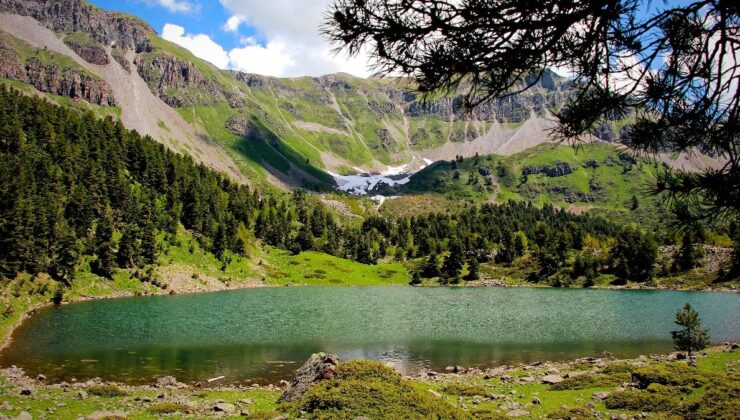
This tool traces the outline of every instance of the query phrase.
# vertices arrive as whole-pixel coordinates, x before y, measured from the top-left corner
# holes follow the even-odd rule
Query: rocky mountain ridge
[[[489,101],[468,112],[463,111],[461,96],[455,93],[429,98],[419,97],[406,80],[363,79],[344,74],[284,79],[222,70],[192,55],[189,51],[159,38],[153,28],[139,19],[125,14],[105,11],[82,0],[0,0],[0,13],[31,17],[56,34],[76,56],[90,64],[79,68],[73,60],[52,58],[40,64],[32,59],[48,46],[41,42],[31,54],[18,53],[18,48],[0,48],[0,77],[25,82],[41,91],[68,96],[101,105],[116,105],[122,108],[124,122],[134,128],[190,153],[179,137],[202,138],[206,148],[222,148],[229,154],[228,167],[240,166],[239,172],[253,178],[300,186],[332,185],[335,181],[327,173],[381,172],[391,166],[406,165],[408,171],[424,166],[426,161],[449,160],[459,156],[498,154],[510,155],[549,141],[548,130],[554,125],[550,112],[562,106],[570,92],[569,81],[548,70],[534,87],[523,93]],[[128,72],[129,84],[143,82],[149,91],[138,95],[152,95],[171,108],[159,110],[167,117],[153,117],[130,107],[138,101],[131,98],[126,85],[110,86],[122,77],[120,71]],[[616,124],[601,127],[593,132],[594,138],[617,142],[624,139]],[[183,128],[172,132],[172,125]]]

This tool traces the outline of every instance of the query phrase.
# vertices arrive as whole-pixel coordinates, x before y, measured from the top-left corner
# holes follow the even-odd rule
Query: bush
[[[607,375],[603,374],[591,375],[587,374],[566,378],[562,382],[550,385],[552,390],[577,390],[593,388],[614,387],[630,380],[629,375],[624,373],[617,373],[619,374]]]
[[[481,385],[475,384],[469,384],[454,383],[445,385],[442,389],[442,392],[461,396],[482,396],[490,392],[487,388]]]
[[[358,417],[377,418],[430,418],[461,419],[468,418],[465,413],[428,393],[413,387],[405,382],[397,384],[376,380],[356,380],[335,380],[319,382],[311,387],[303,396],[298,404],[298,410],[305,412],[305,418],[326,419],[354,419]]]
[[[384,364],[378,362],[366,360],[352,360],[340,364],[337,369],[337,373],[338,379],[355,380],[377,380],[391,382],[395,384],[399,384],[402,378],[394,369]]]
[[[736,397],[740,394],[740,375],[735,375],[728,380],[722,379],[713,382],[704,395],[698,399],[684,405],[679,406],[673,413],[688,419],[707,420],[713,419],[722,420],[736,419],[740,409],[740,399]]]
[[[88,392],[93,395],[110,398],[115,397],[120,397],[128,395],[126,391],[115,385],[94,385],[89,388]]]
[[[637,367],[631,364],[627,363],[613,363],[606,366],[602,371],[602,372],[606,374],[625,373],[631,374]]]
[[[682,386],[699,386],[706,382],[706,377],[688,365],[683,363],[668,363],[670,364],[646,366],[636,369],[632,374],[632,381],[638,384],[641,389],[646,389],[649,385],[654,383],[663,385]]]
[[[627,390],[610,393],[605,400],[605,404],[608,409],[619,409],[635,411],[644,411],[657,412],[670,410],[672,406],[672,399],[668,396],[640,391]]]
[[[583,407],[575,407],[568,409],[561,409],[552,413],[548,414],[547,418],[559,419],[582,420],[588,419],[592,419],[596,418],[589,410]]]
[[[180,412],[185,413],[189,411],[189,406],[178,403],[166,402],[149,406],[147,410],[151,413],[156,414],[168,414]]]
[[[353,419],[358,417],[419,419],[424,418],[463,419],[470,418],[466,413],[442,400],[404,380],[392,369],[380,363],[371,361],[349,361],[338,366],[336,379],[317,383],[310,387],[297,403],[284,406],[297,414],[301,412],[303,418],[316,419]]]
[[[646,389],[651,393],[669,396],[674,396],[680,393],[690,393],[691,389],[687,387],[677,387],[664,385],[656,383],[651,383]]]

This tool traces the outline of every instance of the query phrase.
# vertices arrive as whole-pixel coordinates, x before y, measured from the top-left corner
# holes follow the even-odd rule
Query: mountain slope
[[[196,159],[243,182],[246,180],[232,159],[214,142],[203,133],[197,131],[168,106],[155,96],[135,71],[124,69],[113,56],[107,65],[100,65],[87,62],[68,46],[56,34],[29,17],[5,14],[0,14],[0,23],[7,32],[2,37],[14,39],[14,44],[30,52],[33,56],[20,65],[28,69],[36,61],[40,51],[53,56],[51,67],[39,70],[46,73],[53,69],[60,73],[68,72],[70,68],[81,74],[89,74],[110,99],[90,101],[96,103],[119,106],[121,110],[121,119],[128,128],[136,130],[159,140],[174,150],[192,155]],[[57,83],[63,84],[56,75],[52,74],[45,83],[30,84],[42,91],[53,93],[62,93],[84,101],[92,98],[80,93],[73,88],[56,87]],[[4,71],[0,76],[11,79],[19,79],[18,75]],[[106,55],[110,55],[110,48],[107,48]],[[126,54],[131,58],[131,51]]]
[[[553,125],[551,112],[560,108],[569,94],[569,81],[547,71],[537,85],[523,93],[484,103],[469,113],[463,112],[459,94],[439,95],[425,100],[414,93],[409,81],[398,79],[361,79],[345,74],[284,79],[220,70],[179,46],[159,38],[153,28],[136,17],[100,9],[81,0],[0,0],[0,22],[5,33],[0,55],[0,78],[24,83],[48,94],[72,97],[77,103],[88,101],[96,112],[119,114],[126,127],[147,134],[178,151],[186,153],[237,180],[324,189],[336,185],[330,172],[342,175],[385,170],[389,165],[405,165],[408,172],[424,166],[427,161],[450,160],[457,156],[510,155],[549,141],[548,131]],[[594,129],[593,138],[619,143],[624,136],[620,121]],[[677,163],[691,168],[711,163],[692,157],[688,161],[682,158]],[[114,105],[118,110],[105,110]]]

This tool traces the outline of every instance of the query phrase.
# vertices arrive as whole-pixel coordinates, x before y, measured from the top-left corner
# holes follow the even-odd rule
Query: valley
[[[737,409],[740,273],[740,227],[736,210],[737,180],[726,174],[736,156],[718,149],[720,135],[690,147],[680,147],[691,132],[667,135],[638,150],[633,127],[665,122],[638,110],[603,113],[577,140],[559,141],[556,135],[580,91],[576,80],[542,67],[517,75],[506,93],[467,108],[465,95],[478,78],[462,78],[449,89],[429,91],[410,77],[361,77],[340,72],[321,76],[278,77],[221,69],[163,37],[144,19],[81,0],[0,0],[0,418],[160,418],[164,417],[337,418],[732,418]],[[674,351],[677,310],[690,301],[710,333],[692,355]],[[318,375],[295,400],[286,402],[280,397],[295,377]],[[329,359],[329,372],[310,364]],[[307,358],[309,374],[298,370]]]

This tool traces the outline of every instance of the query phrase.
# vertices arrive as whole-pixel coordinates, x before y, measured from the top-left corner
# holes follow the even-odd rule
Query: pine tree
[[[421,275],[426,278],[431,278],[436,277],[440,275],[439,266],[438,255],[435,253],[430,253],[426,261],[421,270]]]
[[[479,279],[479,272],[478,274],[479,264],[477,258],[473,257],[468,260],[468,272],[465,278],[465,280],[469,280],[470,281]]]
[[[702,328],[701,320],[697,311],[693,309],[689,303],[686,303],[685,306],[677,311],[676,316],[675,323],[683,328],[682,329],[670,332],[672,337],[675,349],[681,351],[687,351],[689,360],[691,360],[693,351],[698,351],[704,349],[709,345],[709,338],[708,329]]]
[[[443,264],[441,274],[445,279],[450,280],[458,279],[464,263],[462,247],[458,241],[454,241],[450,247],[450,252]]]
[[[676,268],[680,271],[687,271],[695,268],[698,264],[700,256],[696,246],[693,242],[691,233],[684,233],[681,246],[675,258],[675,262]]]

